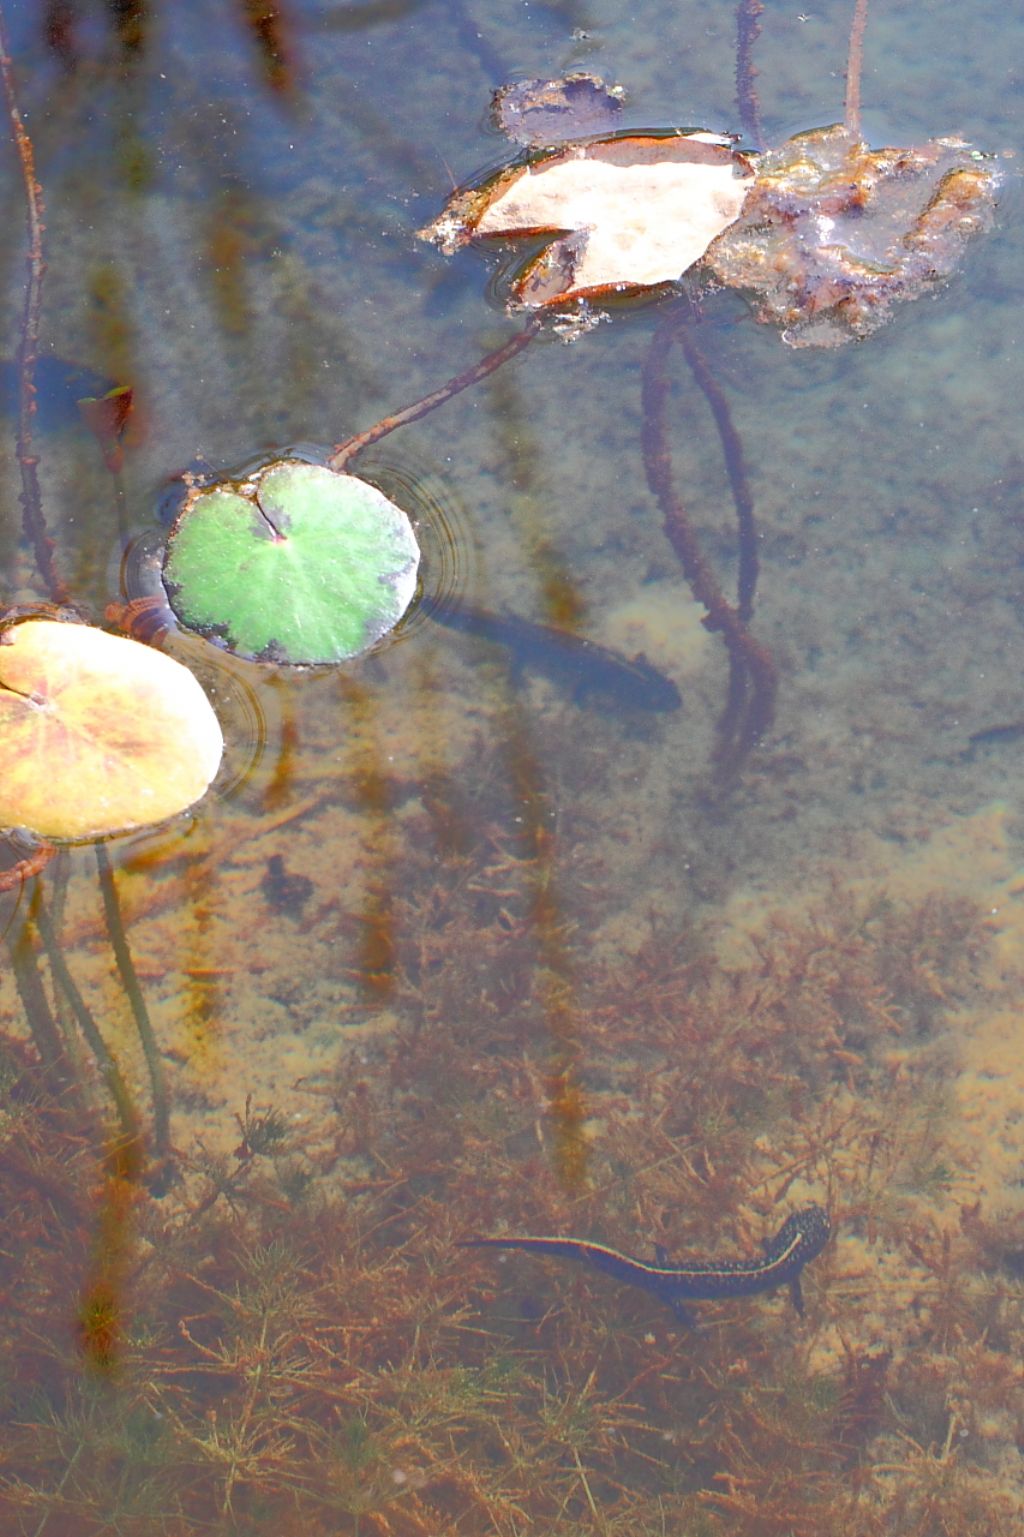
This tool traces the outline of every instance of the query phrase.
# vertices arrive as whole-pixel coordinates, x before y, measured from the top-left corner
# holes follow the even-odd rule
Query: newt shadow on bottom
[[[635,709],[664,712],[678,708],[682,701],[675,683],[641,654],[631,658],[609,647],[557,627],[534,622],[509,613],[490,612],[471,606],[448,607],[436,600],[425,600],[420,608],[434,622],[454,631],[475,636],[506,649],[514,678],[528,670],[543,675],[569,690],[576,701],[585,704],[597,695]]]

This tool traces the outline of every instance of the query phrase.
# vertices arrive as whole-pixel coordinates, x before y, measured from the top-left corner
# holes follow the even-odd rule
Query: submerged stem
[[[356,453],[402,426],[422,417],[496,370],[525,348],[537,333],[541,323],[540,317],[531,317],[522,331],[437,389],[418,401],[382,419],[376,424],[336,445],[326,464],[332,471],[341,472]]]
[[[42,191],[36,177],[33,146],[18,105],[4,17],[0,7],[0,75],[12,137],[18,155],[24,183],[29,244],[27,259],[28,271],[20,341],[17,354],[19,401],[17,453],[22,483],[21,499],[25,536],[33,549],[39,573],[54,604],[67,602],[67,590],[56,569],[53,542],[47,534],[37,471],[38,459],[32,450],[32,419],[36,411],[35,366],[38,354],[43,275],[45,270],[42,242],[44,228]]]
[[[171,1152],[169,1117],[169,1098],[156,1038],[128,944],[112,869],[104,845],[98,842],[95,849],[108,932],[124,990],[130,1005],[149,1072],[154,1113],[154,1147],[159,1159],[167,1159]]]
[[[684,331],[680,337],[680,344],[689,367],[711,410],[719,436],[737,517],[738,544],[737,608],[740,619],[748,624],[753,614],[753,604],[759,572],[756,522],[741,439],[733,423],[727,400],[697,343]]]
[[[743,130],[757,148],[763,147],[763,132],[760,119],[760,105],[754,82],[758,72],[753,61],[753,48],[760,34],[760,17],[764,10],[763,0],[739,0],[737,12],[736,87],[737,105]]]
[[[41,901],[35,905],[33,915],[54,981],[62,990],[85,1040],[93,1054],[112,1099],[126,1140],[135,1143],[140,1139],[139,1119],[125,1080],[68,968],[48,914]]]
[[[38,1052],[45,1072],[57,1075],[70,1075],[66,1046],[50,1006],[41,977],[32,936],[32,923],[27,920],[21,924],[16,937],[10,941],[10,950],[15,983],[25,1014],[30,1034]]]
[[[868,0],[856,0],[849,41],[846,81],[844,120],[847,131],[851,136],[859,138],[861,133],[861,83],[864,35],[867,21]]]
[[[0,893],[12,889],[15,885],[24,884],[32,877],[40,873],[56,854],[56,846],[42,841],[35,848],[18,860],[15,864],[0,872]]]
[[[735,770],[769,728],[773,719],[777,679],[775,664],[768,650],[751,633],[738,608],[728,602],[704,554],[675,486],[666,416],[668,385],[666,369],[678,322],[670,311],[654,333],[643,375],[643,454],[648,483],[662,511],[664,530],[677,555],[693,596],[705,608],[705,628],[721,633],[729,654],[730,678],[727,705],[720,724],[719,761]]]

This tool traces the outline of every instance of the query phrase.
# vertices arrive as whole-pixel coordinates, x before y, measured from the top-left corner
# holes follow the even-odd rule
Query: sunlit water
[[[679,710],[634,710],[498,646],[414,616],[380,652],[345,670],[260,670],[180,634],[168,644],[207,686],[228,738],[221,780],[189,817],[107,850],[155,1042],[169,1128],[154,1134],[154,1082],[111,941],[94,849],[63,850],[34,887],[8,895],[4,1067],[0,1527],[9,1532],[602,1533],[1011,1533],[1024,1509],[1020,1200],[1021,744],[1024,740],[1019,308],[1020,22],[1003,7],[872,3],[863,80],[864,134],[877,145],[958,133],[999,156],[1007,184],[995,232],[972,246],[960,274],[861,346],[793,352],[734,295],[701,293],[698,338],[741,436],[755,500],[761,567],[753,627],[780,669],[775,727],[732,781],[715,764],[715,728],[726,698],[725,650],[702,625],[643,474],[640,378],[661,307],[625,309],[571,346],[547,334],[491,379],[375,446],[359,464],[421,522],[429,592],[574,630],[630,657],[640,651],[679,687]],[[119,596],[125,550],[156,549],[166,481],[193,464],[232,470],[277,446],[332,444],[434,388],[514,332],[489,255],[445,257],[415,237],[456,185],[507,154],[486,118],[490,89],[508,79],[588,68],[628,89],[624,126],[737,129],[732,6],[289,1],[268,38],[229,0],[110,7],[7,7],[17,81],[47,205],[43,353],[137,392],[122,476],[111,476],[57,364],[42,376],[37,445],[45,509],[74,601],[97,622]],[[806,1270],[802,1321],[780,1294],[705,1304],[697,1337],[643,1292],[554,1259],[470,1255],[458,1242],[488,1232],[560,1233],[711,1262],[746,1257],[809,1200],[830,1207],[836,1239]],[[831,3],[804,13],[768,4],[755,52],[768,141],[841,118],[849,9]],[[735,587],[735,513],[708,403],[677,353],[671,406],[676,483],[727,594]],[[39,937],[49,916],[74,983],[120,1064],[148,1131],[147,1167],[103,1158],[115,1120],[67,989]],[[13,417],[2,436],[3,575],[10,601],[44,597],[22,539]],[[8,151],[2,229],[5,353],[17,349],[25,268],[22,181]],[[78,1063],[40,1087],[32,1058],[50,1021]]]

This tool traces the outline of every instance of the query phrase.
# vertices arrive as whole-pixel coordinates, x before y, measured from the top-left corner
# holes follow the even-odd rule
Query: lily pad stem
[[[23,1006],[31,1035],[45,1072],[55,1078],[72,1079],[67,1050],[49,1003],[40,973],[30,920],[20,925],[16,936],[9,941],[15,984]]]
[[[57,571],[54,560],[54,544],[47,532],[38,478],[38,457],[33,453],[32,420],[36,410],[35,367],[38,352],[44,263],[42,241],[44,229],[42,190],[36,178],[33,146],[19,109],[4,17],[0,8],[0,75],[12,136],[21,167],[25,191],[29,245],[27,260],[28,271],[20,342],[17,354],[19,401],[17,453],[22,483],[21,500],[25,535],[34,552],[38,569],[52,602],[59,605],[68,602],[68,591]]]
[[[115,1058],[111,1053],[66,963],[47,911],[39,901],[34,908],[33,915],[43,946],[54,982],[62,989],[81,1032],[93,1054],[117,1112],[126,1142],[138,1143],[140,1137],[139,1118],[131,1098],[130,1092]]]
[[[761,32],[760,19],[764,9],[763,0],[740,0],[737,9],[737,41],[735,74],[737,106],[743,131],[758,149],[763,148],[763,133],[760,117],[760,107],[755,81],[758,72],[753,61],[753,48]]]
[[[861,134],[861,83],[864,37],[868,11],[868,0],[856,0],[849,41],[844,117],[845,127],[851,137],[859,139]]]
[[[542,320],[539,316],[530,318],[522,331],[481,359],[475,364],[420,400],[382,419],[370,428],[345,440],[335,447],[327,463],[328,468],[337,473],[343,471],[356,453],[400,427],[424,416],[499,368],[525,348],[537,333]]]
[[[42,840],[28,853],[7,869],[0,872],[0,892],[5,892],[39,874],[56,854],[56,847]]]
[[[737,613],[745,624],[751,620],[759,569],[756,521],[741,440],[733,422],[727,399],[714,376],[701,350],[684,329],[680,333],[679,339],[684,355],[696,382],[707,400],[718,432],[737,517],[738,537]]]
[[[108,933],[123,986],[130,1005],[149,1072],[154,1116],[154,1149],[159,1159],[167,1160],[171,1153],[168,1093],[155,1035],[127,941],[115,881],[105,846],[97,842],[95,850]]]
[[[772,724],[777,684],[776,668],[769,650],[752,635],[738,608],[728,602],[701,547],[675,486],[667,424],[667,364],[679,320],[669,311],[655,332],[643,370],[643,456],[648,483],[661,509],[665,534],[675,551],[692,594],[705,610],[704,625],[709,631],[722,633],[729,657],[729,693],[719,729],[718,764],[735,772]]]

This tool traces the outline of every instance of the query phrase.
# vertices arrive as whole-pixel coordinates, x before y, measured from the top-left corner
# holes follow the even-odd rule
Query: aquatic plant
[[[530,741],[518,731],[513,752],[479,746],[468,786],[435,774],[398,795],[373,744],[355,749],[348,787],[380,834],[374,880],[357,915],[359,1001],[387,1010],[391,1028],[339,1050],[335,1070],[305,1084],[318,1116],[301,1122],[239,1085],[229,1112],[203,1107],[211,1138],[176,1150],[181,1183],[158,1199],[130,1078],[105,1042],[58,947],[59,880],[34,889],[11,941],[15,975],[37,1053],[7,1041],[0,1062],[0,1190],[10,1282],[0,1323],[0,1519],[37,1537],[222,1531],[428,1537],[440,1531],[520,1537],[521,1532],[859,1537],[1017,1531],[1022,1502],[1006,1475],[1021,1429],[1020,1223],[980,1202],[955,1139],[956,1107],[943,1083],[957,1008],[972,1001],[985,938],[974,910],[938,898],[905,908],[837,886],[805,917],[786,912],[752,938],[746,959],[724,958],[708,935],[662,924],[633,955],[589,951],[598,888],[613,872],[556,861],[551,799]],[[709,1302],[696,1336],[611,1279],[516,1259],[497,1268],[458,1247],[480,1231],[575,1231],[628,1248],[658,1242],[679,1258],[749,1254],[792,1208],[827,1201],[838,1235],[808,1276],[807,1321],[795,1322],[779,1297]],[[167,1087],[110,860],[101,846],[97,856],[106,936],[150,1071],[157,1164],[171,1149]],[[693,348],[689,362],[717,420],[744,529],[735,611],[745,625],[753,607],[757,548],[738,441]],[[225,840],[160,871],[159,854],[139,850],[136,868],[157,871],[134,912],[194,901],[205,871],[233,853]],[[728,731],[747,746],[767,726],[768,664],[758,680],[739,628]],[[268,896],[294,879],[283,865],[251,876],[253,944],[284,915]],[[264,831],[298,815],[285,754],[260,803]],[[500,774],[507,816],[474,823],[465,806]],[[574,934],[560,896],[570,879],[583,891]],[[361,725],[368,710],[357,683],[338,683]],[[306,810],[338,794],[339,776],[305,799]],[[97,1081],[113,1100],[116,1128],[92,1092]],[[196,993],[215,966],[186,970]],[[414,409],[451,399],[456,380]]]
[[[931,1532],[939,1509],[950,1537],[1012,1532],[1021,1505],[993,1470],[1024,1411],[1019,1355],[1024,1329],[1013,1258],[1024,1237],[967,1202],[954,1231],[942,1220],[956,1189],[927,1172],[956,1166],[950,1107],[927,1108],[941,1089],[934,1058],[950,1015],[972,1001],[985,942],[975,913],[944,900],[899,907],[838,892],[804,919],[781,915],[755,938],[747,963],[724,965],[701,934],[661,935],[627,966],[602,967],[586,986],[586,1049],[575,1066],[587,1135],[587,1182],[566,1186],[546,1083],[547,1021],[528,952],[512,953],[521,977],[509,996],[469,1010],[483,949],[504,947],[508,931],[496,918],[481,926],[463,860],[442,871],[421,855],[417,878],[434,881],[446,912],[409,897],[420,924],[401,926],[395,957],[397,1000],[406,1024],[371,1047],[342,1048],[334,1080],[314,1084],[320,1113],[287,1133],[271,1105],[238,1107],[239,1143],[230,1161],[189,1160],[183,1186],[159,1201],[136,1189],[131,1245],[120,1253],[116,1349],[83,1377],[74,1320],[63,1311],[66,1275],[80,1273],[89,1248],[102,1122],[62,1098],[14,1043],[0,1057],[0,1198],[29,1269],[0,1322],[0,1379],[9,1429],[0,1458],[0,1518],[21,1528],[85,1533],[115,1518],[124,1532],[207,1530],[423,1537],[446,1527],[511,1537],[529,1524],[564,1537],[589,1529],[645,1537],[665,1531],[879,1537],[888,1530]],[[676,1256],[746,1252],[806,1190],[827,1195],[838,1225],[835,1242],[806,1273],[807,1319],[799,1324],[778,1298],[703,1303],[701,1332],[684,1331],[656,1302],[607,1278],[518,1257],[499,1267],[456,1246],[480,1230],[573,1228],[618,1244],[661,1241]],[[518,867],[504,905],[530,902],[530,868]],[[94,1291],[91,1317],[109,1329]]]
[[[296,665],[338,663],[360,655],[393,629],[407,609],[415,591],[420,552],[408,515],[368,482],[299,460],[274,458],[237,482],[193,487],[168,534],[161,575],[173,609],[183,624],[247,658]]]
[[[781,146],[764,149],[753,59],[762,6],[743,2],[737,9],[736,95],[741,120],[758,151],[743,151],[729,138],[707,133],[595,136],[589,117],[594,91],[572,94],[570,79],[517,85],[515,126],[532,107],[548,134],[542,149],[535,139],[515,162],[454,193],[439,216],[420,235],[450,254],[469,242],[545,238],[511,278],[509,308],[543,312],[557,306],[563,334],[580,335],[598,323],[593,304],[638,295],[661,295],[688,273],[755,299],[757,319],[777,324],[785,343],[803,347],[829,347],[870,335],[898,304],[918,297],[957,269],[968,241],[991,227],[1000,177],[990,157],[949,136],[915,147],[871,150],[861,137],[860,91],[867,0],[856,0],[850,31],[843,124],[797,135]],[[666,306],[649,349],[643,383],[645,472],[690,591],[705,611],[704,625],[724,638],[730,673],[715,755],[729,782],[773,724],[778,671],[768,647],[750,631],[757,574],[753,505],[728,407],[692,337],[693,306]],[[738,517],[740,556],[737,600],[728,601],[701,546],[673,476],[667,416],[669,354],[680,343],[699,386],[710,402],[721,437]],[[573,133],[573,114],[580,103],[585,118]]]
[[[224,739],[213,708],[192,673],[168,656],[92,627],[67,624],[40,617],[0,628],[0,726],[4,745],[0,768],[0,826],[23,828],[46,840],[85,841],[149,825],[180,813],[202,798],[220,766]]]

